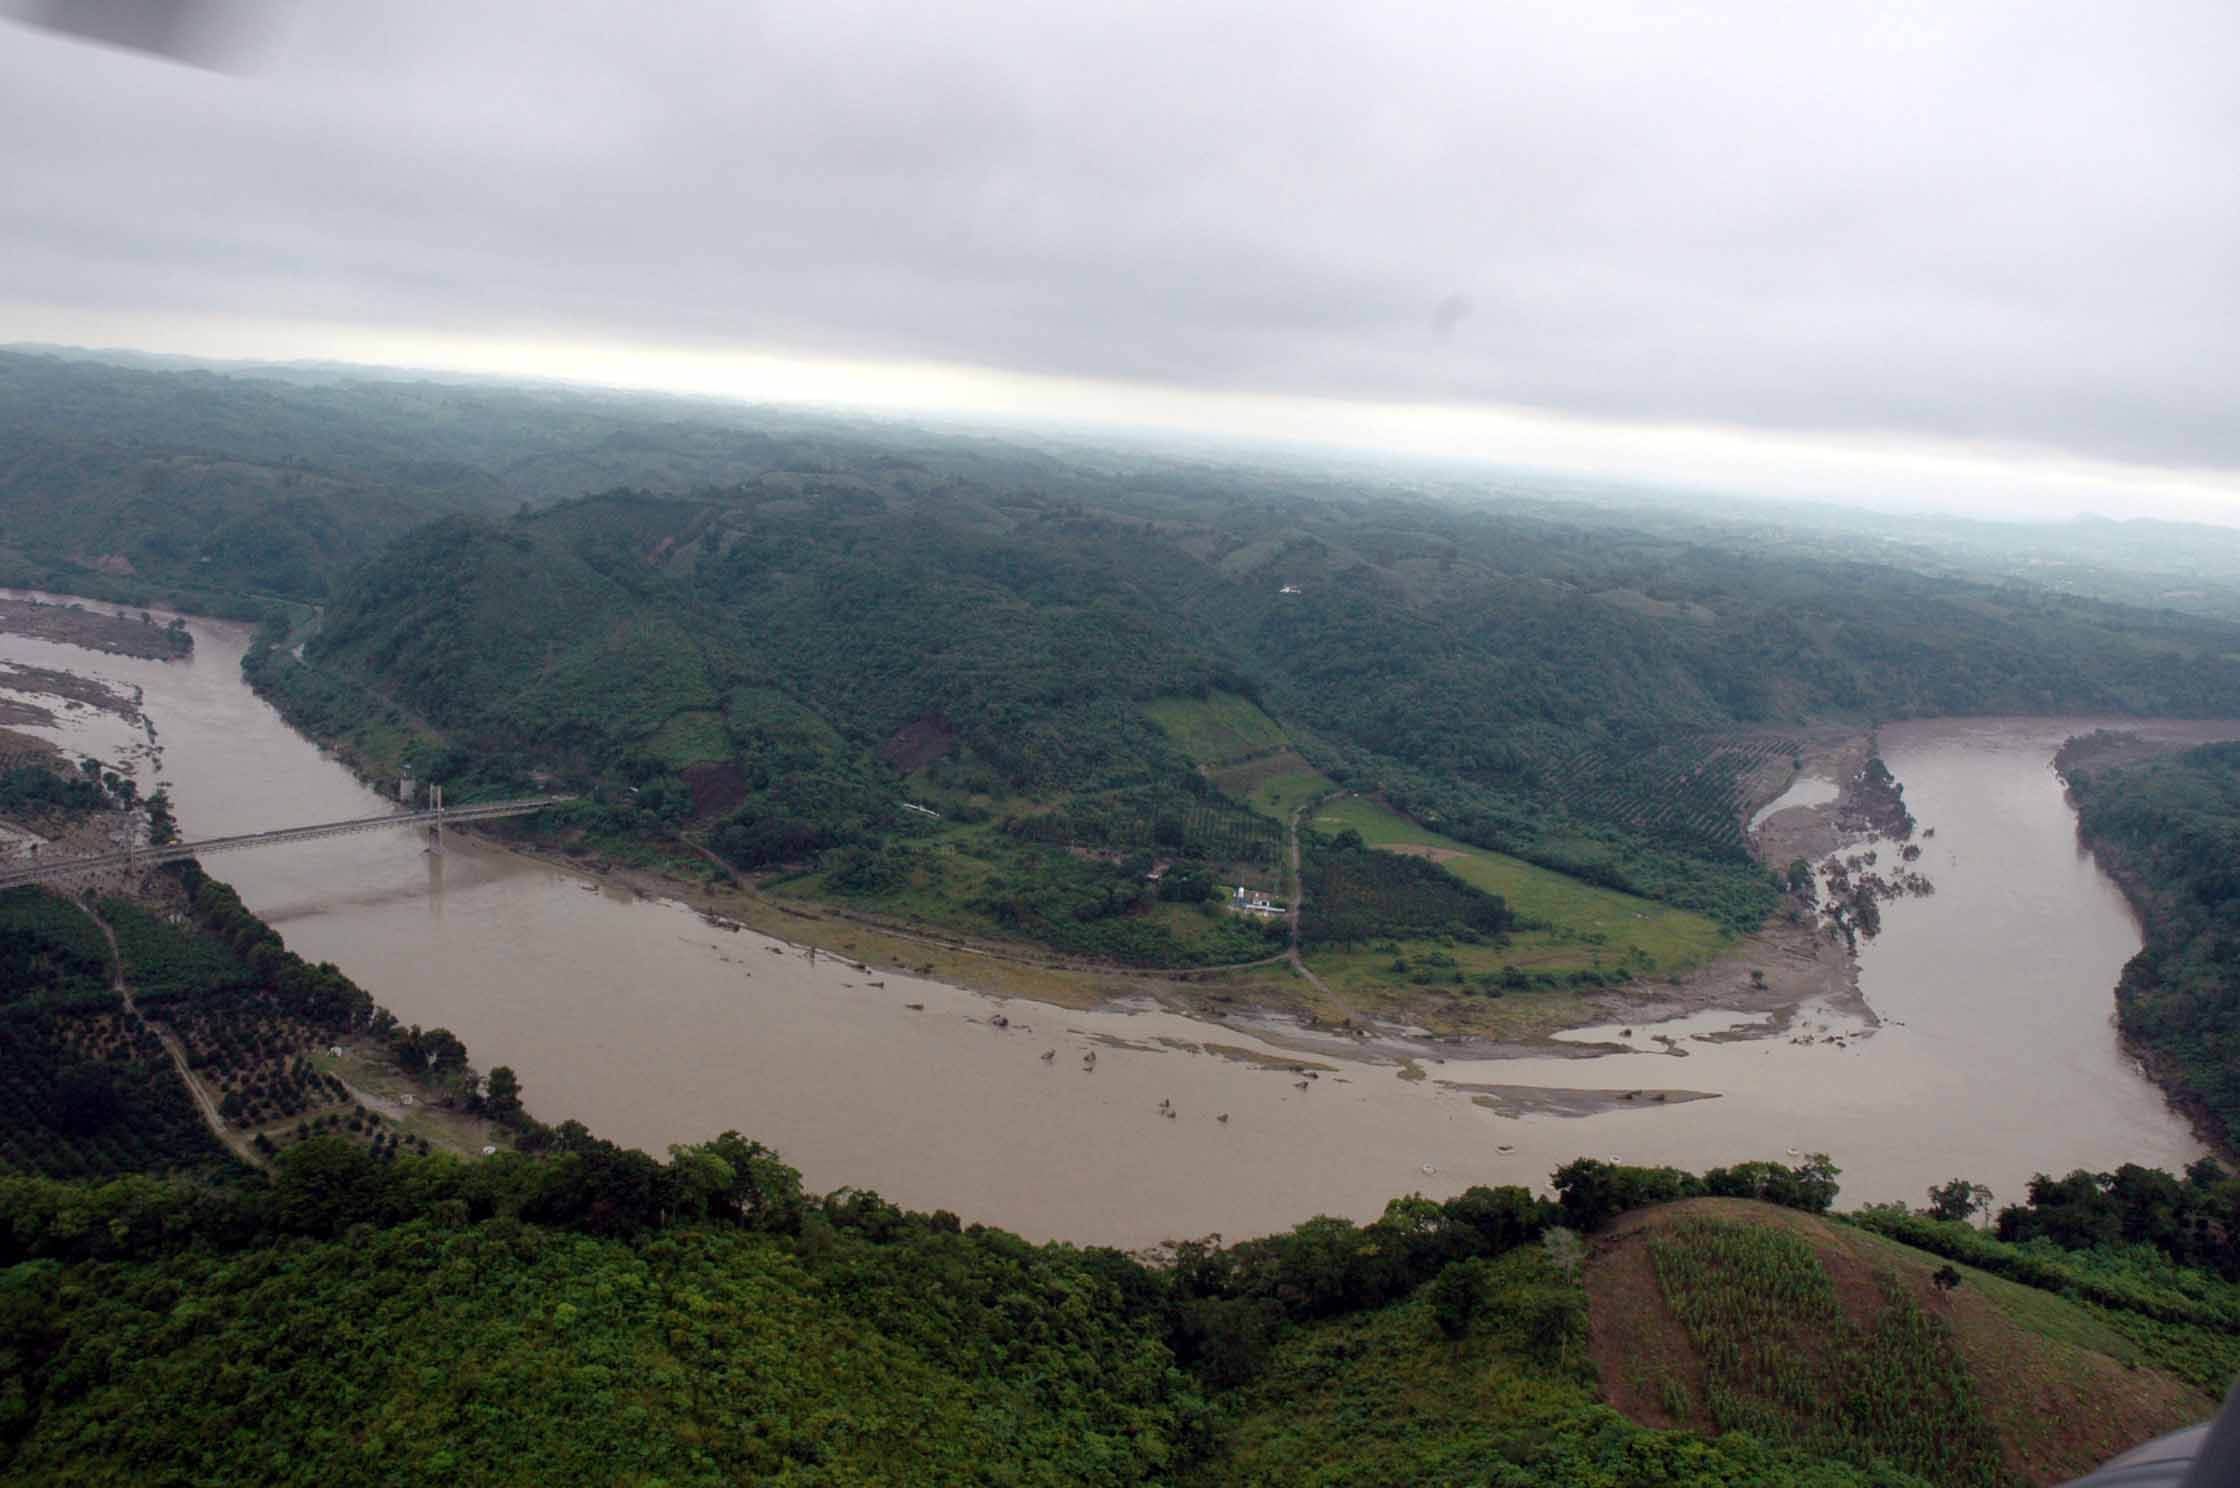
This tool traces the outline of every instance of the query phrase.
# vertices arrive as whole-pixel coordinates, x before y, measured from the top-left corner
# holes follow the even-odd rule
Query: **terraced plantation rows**
[[[1786,735],[1706,736],[1671,741],[1643,752],[1627,753],[1596,745],[1562,758],[1547,771],[1552,796],[1570,813],[1585,820],[1606,822],[1689,851],[1739,859],[1749,856],[1743,833],[1748,780],[1768,763],[1795,757],[1802,742]]]
[[[1017,820],[1015,835],[1054,846],[1081,847],[1125,853],[1154,853],[1209,861],[1274,865],[1282,850],[1282,830],[1275,822],[1239,804],[1217,796],[1195,797],[1179,792],[1130,792],[1116,797],[1076,801],[1058,810]]]

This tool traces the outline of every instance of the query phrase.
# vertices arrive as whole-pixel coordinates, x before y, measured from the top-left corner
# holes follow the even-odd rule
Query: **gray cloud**
[[[441,5],[296,6],[257,76],[231,79],[12,27],[0,35],[0,300],[774,348],[1268,391],[1512,403],[1587,415],[2023,441],[2114,459],[2240,467],[2240,198],[2239,9],[2225,0],[2136,4],[1594,5],[1077,4]]]

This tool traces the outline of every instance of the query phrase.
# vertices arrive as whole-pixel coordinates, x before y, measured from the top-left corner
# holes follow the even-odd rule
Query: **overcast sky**
[[[2240,6],[2232,2],[1545,3],[894,3],[299,3],[233,76],[0,26],[0,336],[267,354],[383,355],[766,394],[786,384],[881,403],[931,402],[1380,439],[1550,464],[1666,464],[1675,476],[1844,471],[1867,486],[1949,466],[1953,491],[2009,488],[2007,506],[2121,505],[2240,508]]]

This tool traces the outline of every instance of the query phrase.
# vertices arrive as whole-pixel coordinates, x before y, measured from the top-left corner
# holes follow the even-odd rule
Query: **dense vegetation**
[[[1504,900],[1470,884],[1424,858],[1369,848],[1358,833],[1348,830],[1328,838],[1316,833],[1303,834],[1301,877],[1306,900],[1314,909],[1303,921],[1302,942],[1309,945],[1352,945],[1382,938],[1435,938],[1452,935],[1472,940],[1501,936],[1514,921]]]
[[[1941,1326],[1894,1292],[1855,1348],[1831,1349],[1815,1329],[1856,1329],[1779,1233],[1737,1227],[1670,1230],[1658,1257],[1677,1315],[1716,1357],[1743,1317],[1753,1344],[1714,1370],[1724,1437],[1642,1431],[1597,1403],[1574,1223],[1605,1223],[1636,1201],[1710,1192],[1781,1195],[1810,1212],[1833,1197],[1833,1172],[1758,1164],[1702,1176],[1581,1161],[1558,1173],[1556,1203],[1514,1188],[1396,1201],[1371,1225],[1324,1218],[1241,1245],[1182,1243],[1156,1268],[1107,1251],[1027,1245],[1002,1232],[897,1210],[867,1193],[812,1197],[775,1155],[732,1134],[657,1161],[564,1127],[545,1157],[380,1159],[353,1144],[315,1138],[282,1154],[274,1180],[217,1189],[142,1178],[93,1186],[0,1176],[0,1476],[20,1482],[200,1481],[256,1467],[260,1479],[349,1484],[439,1471],[460,1482],[502,1481],[524,1459],[547,1481],[893,1481],[1609,1484],[1913,1484],[1999,1481],[1996,1450]],[[1923,1218],[1869,1214],[1885,1232],[2071,1292],[2080,1272],[2025,1273],[2029,1250]],[[2229,1318],[2146,1336],[2229,1348],[2240,1331]]]
[[[1778,766],[1806,724],[1952,712],[2214,713],[2240,711],[2240,630],[2219,621],[1829,556],[1823,543],[1768,557],[1731,525],[1515,499],[1496,507],[1458,485],[1416,486],[936,434],[906,427],[647,400],[279,373],[251,379],[0,354],[0,425],[12,438],[0,503],[10,519],[0,574],[112,596],[133,585],[236,610],[252,594],[332,601],[301,662],[277,643],[252,658],[252,677],[295,718],[384,774],[405,764],[465,795],[554,775],[600,795],[571,829],[602,845],[689,830],[737,869],[758,870],[906,840],[930,770],[947,767],[974,808],[1028,822],[1052,845],[1152,852],[1174,812],[1116,810],[1118,800],[1177,800],[1212,768],[1293,747],[1335,784],[1372,791],[1447,835],[1749,929],[1778,902],[1738,835],[1751,779]],[[1267,842],[1209,800],[1183,852],[1253,861]],[[974,929],[970,884],[909,911]],[[1195,697],[1233,703],[1178,720],[1168,705]]]
[[[111,957],[98,926],[91,918],[61,898],[33,887],[0,891],[0,1006],[28,1003],[107,1005],[111,1000]]]
[[[126,1012],[112,988],[112,961],[99,926],[87,911],[43,889],[21,888],[0,893],[0,1168],[17,1167],[65,1178],[220,1166],[226,1159],[192,1108],[153,1029]]]
[[[586,798],[529,828],[576,847],[661,841],[789,892],[1139,965],[1207,965],[1270,954],[1282,930],[1221,912],[1219,885],[1279,874],[1281,818],[1335,787],[1445,844],[1491,850],[1466,875],[1341,834],[1305,833],[1306,941],[1326,954],[1385,940],[1467,947],[1533,932],[1488,877],[1536,866],[1696,912],[1705,935],[1757,925],[1780,891],[1740,844],[1744,799],[1816,723],[1969,711],[2231,712],[2240,707],[2240,628],[1837,555],[1763,557],[1709,529],[1300,475],[593,397],[409,384],[148,373],[0,354],[0,579],[264,616],[248,675],[296,719],[375,769],[443,780],[457,798],[558,780]],[[509,1481],[832,1481],[1860,1484],[1993,1481],[1995,1449],[1937,1321],[1894,1292],[1862,1323],[1775,1232],[1682,1226],[1657,1252],[1665,1299],[1709,1362],[1718,1439],[1638,1429],[1595,1400],[1578,1239],[1645,1205],[1714,1195],[1825,1214],[1838,1192],[1826,1159],[1687,1172],[1579,1160],[1554,1173],[1552,1201],[1519,1187],[1397,1199],[1369,1225],[1329,1217],[1243,1243],[1180,1242],[1156,1265],[898,1210],[866,1192],[811,1196],[776,1155],[734,1134],[656,1158],[528,1118],[510,1071],[480,1077],[448,1031],[399,1027],[334,967],[304,963],[223,886],[185,865],[164,908],[104,899],[125,975],[238,1123],[283,1131],[270,1179],[233,1166],[190,1107],[153,1028],[116,1004],[106,940],[80,907],[37,892],[0,898],[0,1475],[19,1483]],[[1955,1279],[2056,1293],[2206,1390],[2240,1370],[2236,1185],[2207,1169],[2043,1178],[1985,1234],[1942,1218],[1875,1210],[1858,1224],[1953,1261]],[[2078,783],[2090,830],[2133,853],[2158,929],[2125,983],[2126,1022],[2223,1114],[2232,1062],[2222,977],[2238,759],[2208,753]],[[404,1069],[507,1127],[521,1150],[470,1163],[366,1134],[340,1083],[305,1057],[327,1032],[377,1038]],[[43,770],[0,777],[0,807],[30,815],[115,805],[113,783]]]
[[[1255,1411],[1257,1396],[1220,1397],[1286,1369],[1297,1330],[1386,1308],[1414,1337],[1468,1336],[1523,1392],[1502,1419],[1451,1422],[1450,1471],[1464,1446],[1500,1441],[1519,1482],[1592,1482],[1591,1465],[1643,1457],[1683,1468],[1671,1482],[1864,1481],[1750,1445],[1658,1443],[1598,1409],[1578,1365],[1584,1306],[1576,1277],[1535,1249],[1556,1211],[1522,1189],[1474,1190],[1445,1204],[1403,1199],[1368,1227],[1331,1219],[1240,1246],[1182,1245],[1166,1269],[898,1210],[865,1193],[812,1198],[774,1155],[733,1135],[656,1161],[566,1129],[544,1159],[379,1158],[344,1142],[318,1138],[283,1153],[274,1182],[218,1190],[142,1179],[91,1187],[0,1176],[0,1349],[10,1357],[0,1417],[0,1461],[12,1482],[198,1481],[254,1466],[266,1480],[347,1483],[441,1470],[467,1482],[501,1479],[527,1459],[551,1482],[661,1476],[684,1482],[790,1475],[797,1481],[987,1480],[1054,1483],[1165,1481],[1209,1457],[1223,1422]],[[1350,1475],[1372,1481],[1393,1448],[1366,1434]],[[1278,1450],[1261,1428],[1246,1454]]]
[[[2240,1140],[2240,745],[2218,743],[2171,757],[2106,768],[2073,768],[2067,773],[2082,831],[2141,907],[2146,945],[2125,968],[2117,989],[2120,1025],[2133,1044],[2144,1052],[2159,1079],[2225,1132],[2228,1141]]]
[[[82,775],[74,776],[38,765],[24,765],[0,774],[0,813],[18,819],[39,817],[54,812],[80,812],[101,809],[109,800],[100,782]]]
[[[1936,1326],[1898,1306],[1844,1358],[1864,1393],[1837,1415],[1750,1414],[1762,1389],[1745,1367],[1722,1438],[1644,1431],[1600,1404],[1588,1364],[1579,1238],[1646,1204],[1718,1194],[1824,1213],[1837,1193],[1832,1164],[1750,1163],[1700,1174],[1582,1159],[1554,1173],[1552,1201],[1516,1187],[1397,1199],[1371,1224],[1324,1217],[1258,1240],[1178,1242],[1158,1265],[899,1210],[864,1191],[812,1196],[777,1155],[733,1133],[656,1158],[522,1117],[522,1150],[475,1162],[309,1132],[278,1151],[274,1172],[216,1186],[169,1177],[52,1181],[223,1164],[144,1025],[101,1024],[149,1079],[105,1086],[102,1126],[83,1134],[83,1089],[42,1114],[0,1104],[0,1482],[80,1483],[260,1480],[331,1485],[437,1474],[458,1482],[505,1481],[530,1459],[546,1481],[1358,1482],[1907,1486],[1910,1435],[1937,1421],[1982,1446]],[[397,1028],[331,969],[304,965],[225,886],[183,867],[184,921],[105,901],[132,970],[173,979],[165,1016],[192,1035],[229,1017],[385,1031],[403,1057],[478,1084],[448,1033]],[[2196,1379],[2233,1360],[2240,1323],[2231,1288],[2163,1259],[2001,1244],[1963,1227],[1883,1215],[2026,1282],[2080,1294]],[[1675,1281],[1684,1318],[1776,1304],[1792,1323],[1810,1310],[1748,1269]],[[12,920],[76,951],[39,962],[79,976],[96,943],[66,926],[85,913],[52,896],[8,902]],[[48,1071],[72,1072],[85,1055],[17,1039]],[[1951,1460],[1913,1463],[1929,1482],[1966,1482]],[[518,1104],[517,1086],[497,1071],[478,1100]],[[2030,1211],[2056,1217],[2079,1198],[2048,1187]],[[2228,1195],[2231,1185],[2204,1167],[2186,1182]],[[2120,1194],[2149,1194],[2147,1175],[2126,1175]]]

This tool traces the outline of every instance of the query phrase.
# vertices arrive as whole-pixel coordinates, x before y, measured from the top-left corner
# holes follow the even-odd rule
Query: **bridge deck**
[[[216,853],[399,827],[457,824],[528,814],[573,800],[573,796],[555,795],[441,808],[185,842],[91,855],[7,863],[0,867],[0,889],[123,867],[141,867]]]

